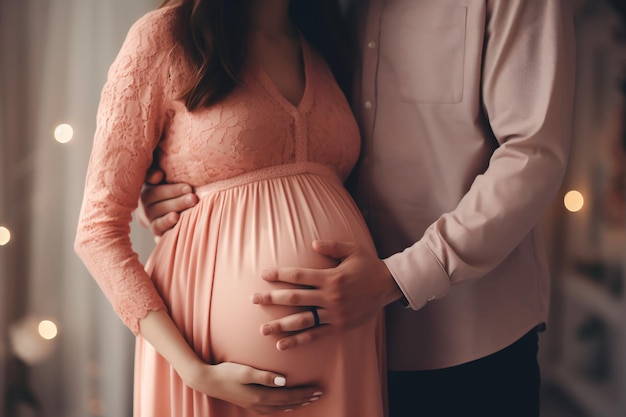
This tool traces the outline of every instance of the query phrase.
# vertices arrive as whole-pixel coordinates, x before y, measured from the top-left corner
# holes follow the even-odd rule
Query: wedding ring
[[[317,327],[320,325],[320,321],[318,312],[316,307],[311,307],[310,310],[313,315],[314,320],[314,324],[313,327]]]

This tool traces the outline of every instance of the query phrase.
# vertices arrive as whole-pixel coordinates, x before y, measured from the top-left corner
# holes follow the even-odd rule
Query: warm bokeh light
[[[74,132],[72,126],[68,124],[60,124],[55,128],[54,132],[54,136],[56,140],[60,143],[66,143],[70,141],[73,137]]]
[[[0,226],[0,246],[3,246],[9,243],[11,239],[11,234],[9,229],[3,226]]]
[[[571,212],[577,212],[581,210],[584,205],[584,197],[580,192],[575,190],[570,190],[572,191],[567,192],[564,198],[564,204],[567,210]]]
[[[55,323],[49,320],[42,320],[38,326],[38,331],[40,336],[45,339],[48,340],[54,339],[58,333],[57,327]]]
[[[56,334],[57,330],[56,326],[52,321],[40,318],[33,315],[28,315],[9,325],[9,338],[10,348],[13,354],[27,364],[32,365],[43,362],[53,354],[56,344]]]

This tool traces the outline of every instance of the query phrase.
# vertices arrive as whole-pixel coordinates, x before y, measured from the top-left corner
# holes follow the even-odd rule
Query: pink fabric
[[[362,62],[354,108],[361,127],[364,149],[356,194],[380,253],[413,309],[406,309],[396,302],[387,310],[389,367],[398,370],[416,370],[448,367],[483,357],[508,345],[548,318],[549,272],[538,223],[559,188],[566,166],[571,136],[575,61],[574,56],[573,17],[569,0],[371,0],[367,2],[353,1],[360,25],[359,52]]]
[[[187,69],[183,56],[172,35],[172,13],[167,9],[149,13],[133,26],[111,70],[103,92],[75,248],[125,323],[137,334],[139,320],[151,310],[165,306],[186,339],[201,358],[210,363],[232,361],[285,374],[289,385],[317,381],[326,392],[320,401],[290,413],[297,416],[376,417],[383,416],[381,382],[382,320],[372,321],[346,334],[336,335],[292,351],[280,352],[275,349],[276,339],[261,336],[258,329],[263,322],[299,310],[282,307],[262,307],[251,304],[250,294],[270,286],[259,277],[264,268],[276,266],[332,267],[332,261],[311,251],[311,240],[318,238],[358,241],[374,249],[364,221],[342,184],[359,154],[359,132],[348,105],[323,60],[303,41],[306,87],[302,101],[295,107],[280,94],[268,76],[253,62],[244,73],[245,83],[216,105],[190,113],[176,97]],[[186,387],[164,359],[143,339],[138,336],[136,353],[135,417],[250,416],[255,415],[233,405],[207,397]],[[194,184],[201,201],[196,207],[183,213],[176,227],[162,236],[144,270],[132,249],[128,235],[129,221],[155,149],[168,181]]]

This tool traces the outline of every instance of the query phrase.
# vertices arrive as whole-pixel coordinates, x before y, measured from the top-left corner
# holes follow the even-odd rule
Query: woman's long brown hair
[[[177,36],[191,61],[193,70],[191,76],[183,87],[181,98],[190,111],[212,104],[229,93],[240,81],[239,77],[247,56],[247,44],[249,32],[248,0],[165,0],[160,7],[175,7],[178,17]],[[347,38],[340,32],[344,26],[341,21],[337,0],[290,0],[290,15],[293,22],[308,40],[326,59],[337,80],[348,97],[350,66],[351,61],[346,42]]]

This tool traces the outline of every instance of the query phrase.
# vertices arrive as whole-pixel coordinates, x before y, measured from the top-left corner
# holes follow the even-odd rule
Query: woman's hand
[[[319,399],[322,393],[319,387],[311,386],[302,386],[285,388],[286,381],[284,377],[272,372],[259,370],[248,366],[229,362],[213,365],[196,366],[185,375],[181,375],[185,383],[193,389],[211,397],[220,399],[261,414],[273,413],[279,411],[293,410],[298,407],[307,406]]]
[[[140,333],[173,367],[186,385],[210,397],[217,398],[262,414],[288,410],[307,405],[319,399],[321,392],[320,387],[312,386],[285,387],[287,381],[283,376],[273,372],[259,370],[248,366],[228,362],[212,365],[203,362],[187,343],[171,318],[164,309],[150,311],[140,322]]]

